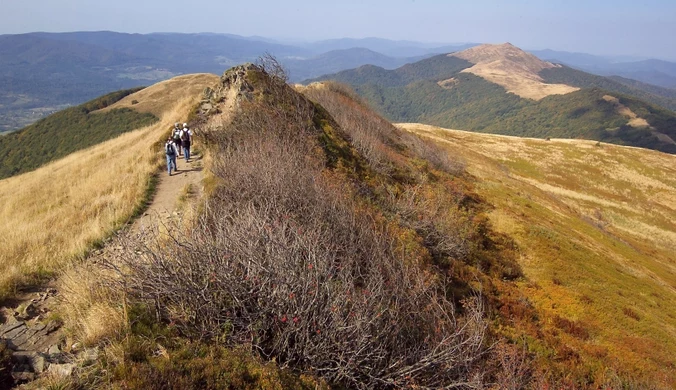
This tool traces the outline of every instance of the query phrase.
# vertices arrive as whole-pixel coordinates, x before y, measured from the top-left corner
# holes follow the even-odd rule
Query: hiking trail
[[[79,366],[98,359],[99,347],[85,348],[78,343],[67,345],[68,338],[58,314],[59,305],[65,302],[58,289],[64,276],[60,276],[41,285],[23,289],[0,307],[0,353],[3,344],[11,350],[13,364],[12,377],[17,385],[35,380],[45,371],[53,376],[69,377]],[[197,134],[197,145],[189,162],[177,156],[178,172],[168,175],[164,161],[157,175],[155,191],[143,214],[104,240],[103,248],[93,250],[81,263],[102,268],[106,261],[113,262],[118,258],[129,253],[120,243],[126,238],[134,236],[144,241],[155,239],[154,231],[163,226],[168,227],[183,223],[185,215],[195,211],[202,200],[203,194],[204,145]],[[248,64],[232,68],[223,75],[214,89],[208,87],[204,92],[200,103],[202,114],[210,119],[207,125],[222,129],[226,128],[239,106],[239,100],[254,89],[246,80],[246,72],[254,66]],[[0,389],[8,388],[9,384],[0,381]]]
[[[0,339],[12,352],[13,369],[12,376],[17,385],[34,380],[44,372],[58,376],[70,376],[79,362],[95,360],[98,356],[98,348],[81,348],[76,342],[73,346],[66,345],[66,335],[57,314],[61,298],[57,289],[58,280],[51,280],[45,284],[24,289],[0,308]],[[107,239],[103,248],[92,252],[84,261],[89,262],[99,262],[124,249],[116,243],[116,238],[123,235],[143,234],[145,230],[161,224],[168,226],[180,222],[187,205],[196,205],[202,195],[203,157],[201,153],[193,155],[189,163],[183,158],[177,158],[178,171],[169,176],[164,168],[159,172],[154,196],[144,213],[138,218]]]

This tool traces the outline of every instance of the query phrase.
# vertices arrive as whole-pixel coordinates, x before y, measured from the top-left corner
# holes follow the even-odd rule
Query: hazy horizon
[[[506,5],[501,0],[477,0],[471,4],[432,0],[387,1],[383,0],[360,1],[347,0],[340,3],[320,4],[307,0],[294,0],[283,3],[266,0],[259,0],[254,8],[243,3],[221,3],[210,0],[195,0],[189,5],[179,0],[119,0],[114,3],[94,3],[84,0],[28,0],[24,2],[3,2],[0,7],[4,22],[0,27],[0,34],[15,34],[33,32],[111,31],[131,33],[169,32],[186,33],[210,32],[262,37],[289,42],[310,42],[328,39],[377,37],[385,39],[435,43],[454,43],[461,42],[494,43],[510,42],[517,46],[531,50],[548,49],[608,56],[624,56],[676,60],[676,47],[671,40],[676,34],[676,2],[668,0],[646,0],[638,4],[629,0],[602,0],[590,2],[580,0],[539,2],[530,0],[516,0]]]

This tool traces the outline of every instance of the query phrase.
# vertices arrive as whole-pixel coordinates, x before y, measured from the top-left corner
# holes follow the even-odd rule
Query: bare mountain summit
[[[507,91],[515,94],[523,98],[538,100],[551,95],[564,95],[580,89],[563,84],[547,84],[538,74],[544,69],[555,68],[561,66],[549,62],[543,61],[509,43],[499,45],[488,44],[479,46],[456,53],[448,54],[452,56],[466,60],[476,65],[462,71],[474,74],[504,87]]]

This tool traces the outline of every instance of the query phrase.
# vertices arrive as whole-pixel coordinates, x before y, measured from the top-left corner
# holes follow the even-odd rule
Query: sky
[[[377,37],[390,39],[448,43],[496,43],[509,42],[525,49],[551,49],[605,55],[622,55],[676,60],[676,0],[446,0],[253,0],[113,0],[109,1],[79,0],[0,0],[0,35],[40,31],[56,32],[105,30],[135,33],[164,32],[209,32],[310,41],[346,37],[354,38]]]

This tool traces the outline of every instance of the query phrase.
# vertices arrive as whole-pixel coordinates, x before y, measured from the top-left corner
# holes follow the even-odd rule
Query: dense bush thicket
[[[215,156],[213,172],[220,181],[196,226],[166,242],[145,249],[140,259],[131,257],[126,265],[130,272],[125,281],[133,296],[154,306],[160,318],[175,325],[186,336],[224,341],[226,345],[246,344],[262,356],[302,371],[315,373],[333,383],[360,388],[386,388],[409,385],[430,388],[453,386],[469,388],[479,386],[483,378],[480,368],[486,330],[481,299],[466,295],[461,318],[449,295],[448,276],[430,266],[428,252],[408,228],[389,218],[370,202],[381,196],[361,180],[387,182],[393,177],[379,173],[367,163],[381,161],[380,157],[362,156],[347,143],[339,125],[321,108],[294,91],[276,77],[268,77],[260,71],[248,71],[256,91],[250,101],[241,101],[241,110],[226,128],[204,130]],[[367,150],[378,142],[352,137],[359,150]],[[393,143],[381,126],[374,137]],[[427,163],[421,163],[428,174],[433,174]],[[449,251],[448,255],[465,256],[462,252]],[[365,119],[356,111],[355,118]]]
[[[97,144],[134,129],[151,124],[158,120],[154,115],[147,113],[141,113],[128,109],[116,109],[101,113],[92,112],[106,107],[118,101],[124,97],[141,89],[137,88],[112,93],[83,104],[79,106],[66,109],[41,120],[19,131],[0,137],[0,179],[33,170],[49,162],[63,157],[74,152]]]

